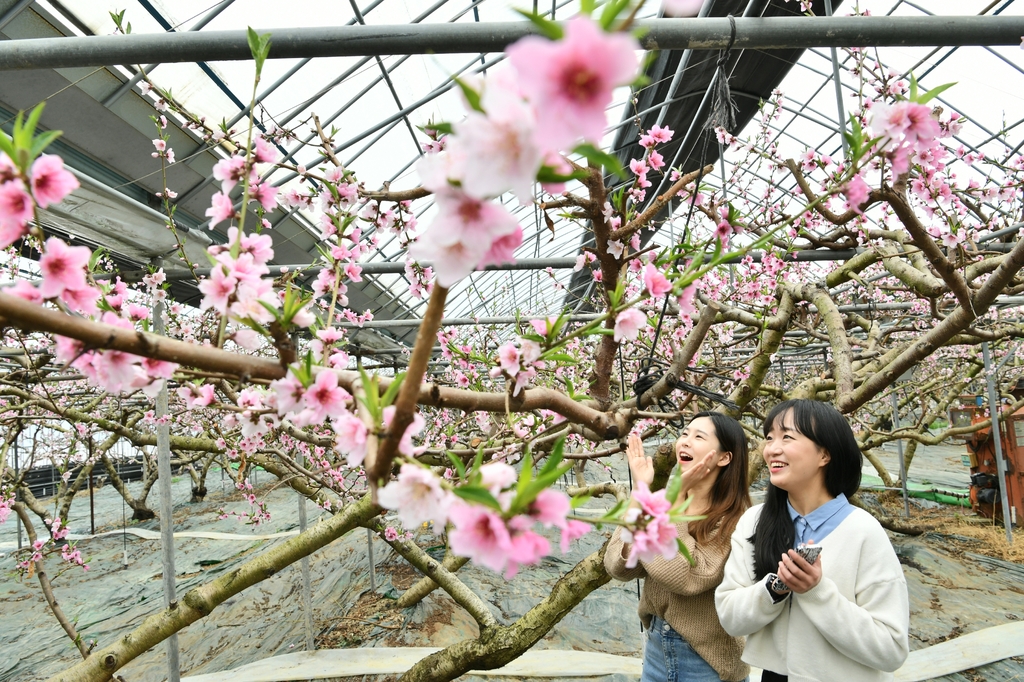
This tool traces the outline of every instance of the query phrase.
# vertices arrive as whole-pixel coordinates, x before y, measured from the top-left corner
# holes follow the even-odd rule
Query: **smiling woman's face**
[[[720,446],[712,420],[708,417],[700,417],[691,421],[682,432],[675,444],[675,454],[681,468],[686,471],[695,461],[699,461],[712,450],[720,450]]]

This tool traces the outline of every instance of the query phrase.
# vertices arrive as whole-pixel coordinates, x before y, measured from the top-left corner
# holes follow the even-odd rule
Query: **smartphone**
[[[821,552],[821,545],[810,545],[801,543],[796,550],[798,554],[804,558],[809,564],[814,564]],[[777,575],[772,584],[771,588],[774,592],[779,593],[790,590]]]
[[[809,564],[814,564],[821,551],[821,545],[809,545],[801,543],[797,549],[798,554],[804,558]]]

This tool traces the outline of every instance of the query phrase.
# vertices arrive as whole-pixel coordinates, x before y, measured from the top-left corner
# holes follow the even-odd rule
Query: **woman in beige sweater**
[[[645,579],[638,613],[646,628],[642,682],[734,682],[746,679],[750,668],[741,661],[744,639],[728,635],[722,628],[715,608],[714,593],[723,577],[723,572],[730,550],[730,536],[743,512],[751,505],[746,480],[748,449],[745,433],[737,421],[720,413],[704,412],[694,418],[675,442],[675,454],[683,475],[680,499],[690,498],[687,514],[706,516],[700,521],[678,524],[678,536],[695,560],[693,566],[680,554],[669,560],[659,557],[638,563],[632,570],[626,567],[630,546],[622,540],[621,528],[615,532],[605,553],[605,566],[611,576],[620,580]],[[652,483],[654,472],[650,457],[645,457],[640,439],[631,435],[626,452],[634,480]]]

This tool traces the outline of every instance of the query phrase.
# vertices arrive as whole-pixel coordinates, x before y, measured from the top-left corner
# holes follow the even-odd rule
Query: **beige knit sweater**
[[[749,666],[741,661],[745,639],[728,635],[720,624],[715,605],[715,589],[722,581],[724,569],[730,550],[729,538],[720,539],[714,534],[709,541],[698,546],[695,540],[688,532],[687,523],[677,524],[679,539],[686,545],[695,562],[692,567],[681,554],[669,560],[658,557],[650,561],[641,562],[632,569],[625,568],[630,546],[622,541],[621,528],[616,530],[607,548],[604,563],[610,575],[619,580],[645,579],[638,611],[645,627],[649,627],[653,615],[661,618],[686,640],[694,650],[712,666],[724,681],[743,680],[749,673]]]

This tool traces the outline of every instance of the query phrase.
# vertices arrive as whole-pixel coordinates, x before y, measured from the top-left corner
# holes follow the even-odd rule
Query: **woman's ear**
[[[829,452],[825,449],[821,447],[821,458],[819,463],[819,467],[823,467],[827,465],[831,460],[831,456]]]
[[[731,451],[723,452],[716,466],[725,467],[730,463],[732,459],[732,455]]]

